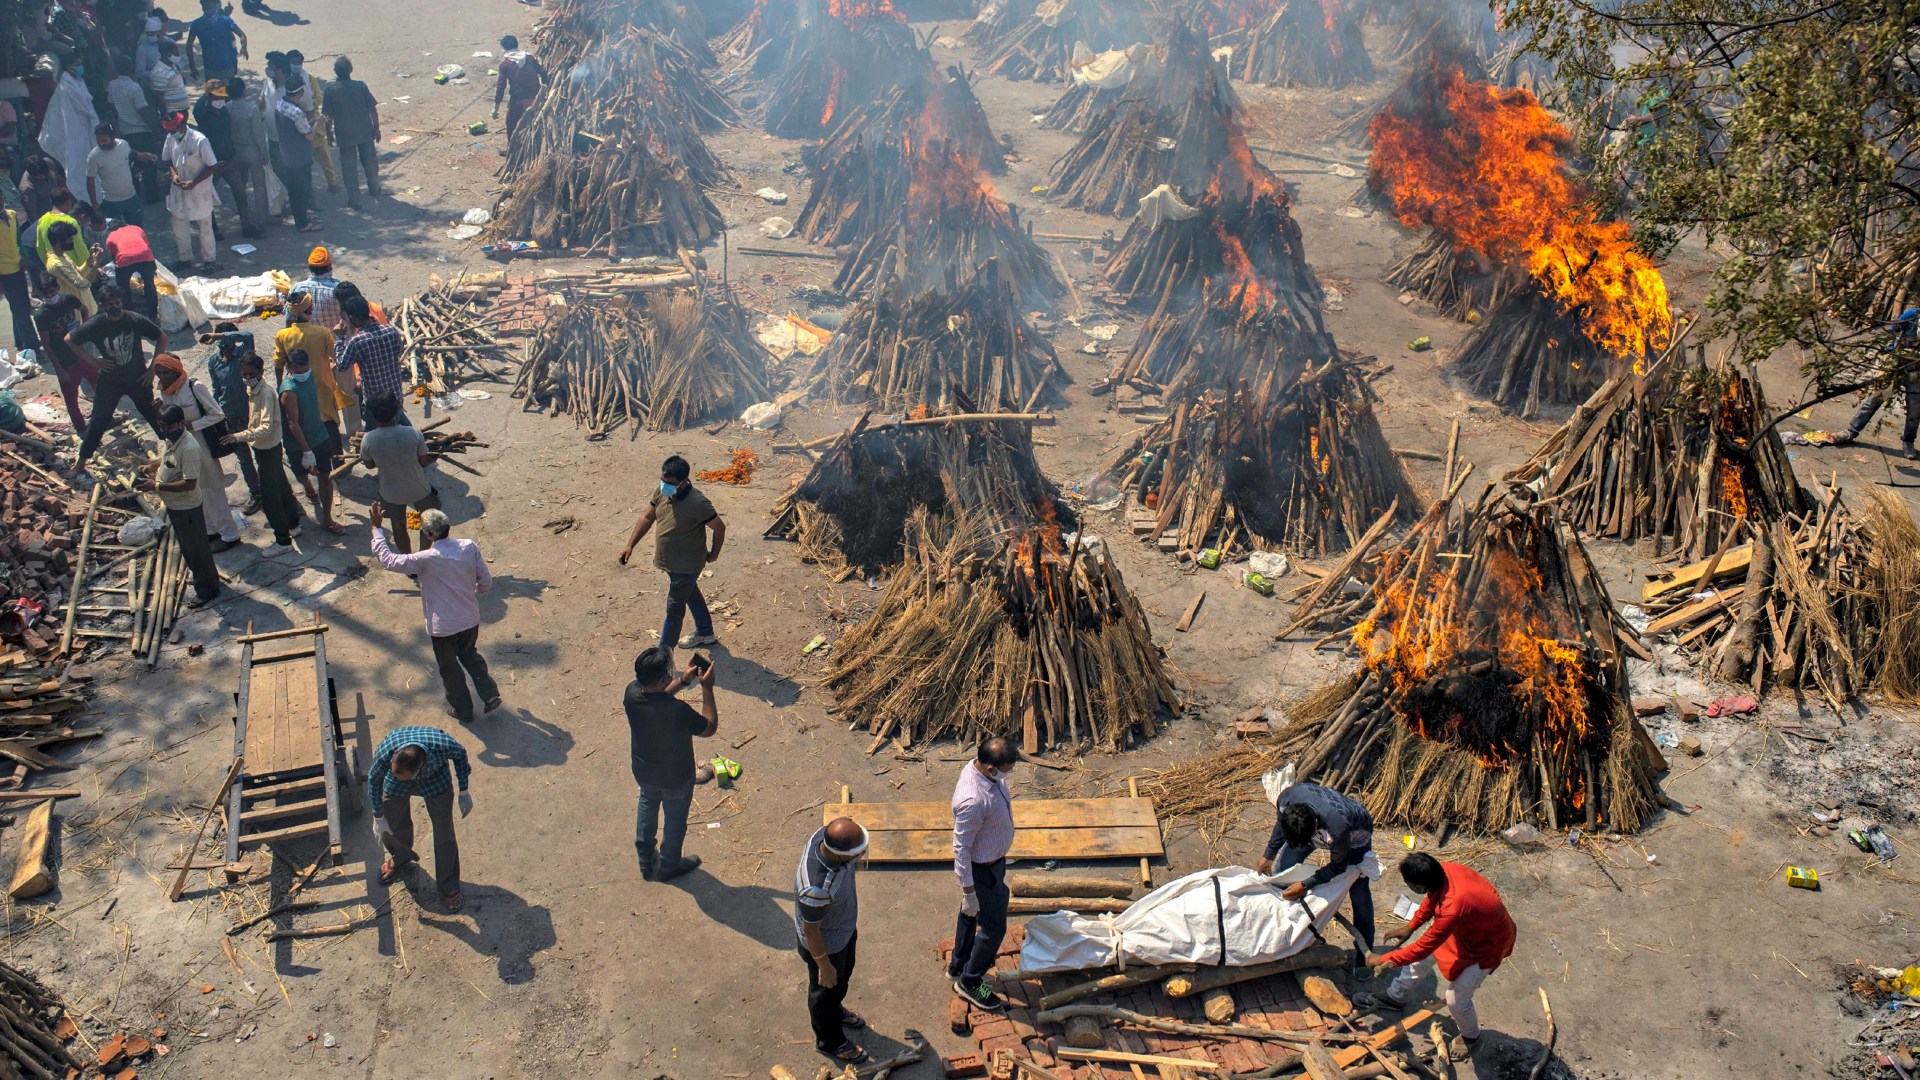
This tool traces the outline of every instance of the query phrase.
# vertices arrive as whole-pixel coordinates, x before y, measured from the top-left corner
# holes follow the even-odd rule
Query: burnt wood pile
[[[795,29],[799,40],[782,66],[777,58],[754,66],[767,69],[758,76],[765,101],[763,127],[769,133],[786,138],[815,139],[828,135],[840,118],[912,76],[921,59],[912,30],[886,0],[828,0],[828,12]],[[807,3],[802,12],[817,10]]]
[[[1183,13],[1206,31],[1214,45],[1233,49],[1226,63],[1233,77],[1270,86],[1335,88],[1373,81],[1376,72],[1363,41],[1358,15],[1339,0],[1194,0]]]
[[[1008,26],[985,47],[981,66],[985,72],[1011,79],[1056,82],[1069,80],[1076,43],[1096,51],[1123,48],[1154,38],[1147,23],[1155,12],[1150,0],[1040,0],[1031,15]]]

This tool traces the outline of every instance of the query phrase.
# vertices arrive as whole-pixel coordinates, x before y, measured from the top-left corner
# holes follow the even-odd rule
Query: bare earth
[[[347,860],[321,875],[293,924],[366,923],[350,936],[271,945],[231,923],[265,909],[266,882],[217,889],[218,874],[197,872],[182,902],[163,896],[176,862],[230,759],[238,633],[307,621],[317,609],[333,627],[329,648],[349,737],[365,759],[382,733],[407,721],[453,726],[442,714],[415,589],[368,562],[369,480],[348,483],[345,539],[314,537],[297,559],[222,556],[239,596],[184,620],[184,643],[167,649],[159,670],[101,668],[96,708],[109,735],[86,746],[67,778],[88,797],[63,804],[66,840],[59,891],[8,910],[7,960],[44,975],[100,1038],[118,1024],[165,1028],[171,1052],[141,1071],[146,1078],[352,1076],[761,1077],[777,1061],[811,1076],[789,890],[798,849],[842,784],[863,799],[946,799],[959,750],[934,747],[924,763],[869,756],[812,683],[822,661],[800,653],[816,633],[832,640],[875,596],[862,582],[832,586],[787,545],[760,539],[770,509],[804,459],[773,455],[770,436],[730,428],[588,442],[565,420],[524,412],[502,387],[456,414],[490,448],[467,456],[485,477],[442,471],[457,534],[474,537],[497,573],[481,644],[502,683],[507,707],[460,733],[475,755],[472,816],[459,824],[468,883],[466,911],[445,915],[424,878],[389,891],[373,880],[379,854],[364,815],[349,819]],[[1666,792],[1694,809],[1605,848],[1604,865],[1555,839],[1531,853],[1475,844],[1472,859],[1501,887],[1521,929],[1517,954],[1486,983],[1479,1077],[1524,1077],[1543,1030],[1537,987],[1552,995],[1563,1059],[1579,1077],[1870,1076],[1847,1043],[1862,1021],[1841,1011],[1838,965],[1905,965],[1916,953],[1912,716],[1880,706],[1844,718],[1776,696],[1760,720],[1702,722],[1705,758],[1677,760]],[[501,135],[466,136],[493,93],[486,52],[504,31],[528,32],[538,11],[505,0],[304,3],[297,19],[243,17],[256,61],[267,49],[300,47],[324,71],[337,50],[353,58],[381,101],[392,195],[362,217],[338,209],[341,195],[321,196],[338,273],[391,307],[431,276],[482,262],[443,236],[467,207],[491,205]],[[765,462],[751,486],[708,490],[731,526],[725,556],[706,585],[723,607],[720,732],[707,752],[729,752],[746,774],[731,792],[700,788],[689,847],[706,865],[681,883],[639,881],[630,844],[634,793],[619,702],[634,657],[658,626],[664,580],[637,558],[623,570],[615,558],[663,455],[676,451],[712,468],[737,444],[755,448]],[[1320,279],[1343,294],[1327,325],[1350,351],[1380,356],[1384,423],[1394,446],[1438,450],[1455,418],[1465,454],[1489,476],[1521,460],[1552,426],[1511,419],[1451,389],[1437,367],[1466,329],[1417,305],[1402,306],[1380,271],[1417,239],[1378,215],[1341,214],[1360,181],[1308,160],[1263,155],[1298,186],[1298,214]],[[1281,608],[1219,577],[1182,576],[1165,556],[1127,540],[1119,514],[1094,514],[1180,674],[1192,708],[1149,748],[1084,758],[1072,773],[1021,772],[1022,795],[1116,790],[1130,776],[1220,747],[1232,715],[1319,686],[1351,662],[1273,640]],[[939,868],[863,875],[866,903],[851,1005],[864,1012],[876,1057],[898,1048],[903,1027],[924,1031],[944,1053],[973,1049],[942,1023],[948,991],[935,956],[955,891]],[[1021,158],[998,186],[1043,232],[1094,235],[1121,222],[1054,210],[1029,193],[1069,140],[1028,123],[1057,88],[980,79],[978,90],[999,130],[1011,134]],[[1068,371],[1080,382],[1056,427],[1036,429],[1048,472],[1065,486],[1095,471],[1133,419],[1108,412],[1083,386],[1105,371],[1076,326],[1052,323]],[[1321,134],[1388,83],[1354,91],[1296,93],[1246,87],[1257,143],[1363,163],[1356,147],[1323,147]],[[800,146],[743,128],[716,138],[743,191],[720,198],[740,241],[804,190],[782,167]],[[806,312],[794,285],[826,285],[833,264],[817,260],[727,259],[730,279],[757,309]],[[1841,804],[1858,823],[1881,819],[1908,854],[1891,873],[1840,839],[1804,837],[1809,808]],[[1886,454],[1890,432],[1843,451],[1799,449],[1797,460],[1856,488],[1911,471]],[[1052,243],[1075,275],[1088,326],[1117,321],[1123,345],[1139,325],[1088,301],[1095,264],[1079,262],[1075,243]],[[1636,692],[1722,696],[1679,665],[1636,671]],[[1159,881],[1206,866],[1207,852],[1189,828],[1172,829]],[[284,228],[240,264],[299,268],[308,248]],[[788,417],[802,437],[838,430],[856,414],[815,403]],[[1700,297],[1704,251],[1669,269],[1679,304]],[[1229,851],[1255,859],[1267,823],[1252,811]],[[1791,357],[1764,373],[1776,405],[1797,390]],[[1821,892],[1791,890],[1781,870],[1790,863],[1819,869]],[[295,848],[270,867],[278,889],[313,855]],[[1191,634],[1171,625],[1203,586],[1208,602]],[[1637,552],[1597,547],[1619,586]],[[768,184],[795,196],[774,211],[746,193]],[[466,64],[465,85],[434,86],[438,64]],[[1850,402],[1816,409],[1810,423],[1843,424]],[[564,516],[580,526],[555,536],[542,526]],[[1430,491],[1438,466],[1410,462]],[[1436,351],[1410,353],[1410,338],[1430,335]]]

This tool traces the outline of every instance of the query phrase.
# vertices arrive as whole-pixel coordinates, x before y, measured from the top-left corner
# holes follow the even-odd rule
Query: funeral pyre
[[[889,0],[757,0],[755,9],[724,48],[745,58],[739,72],[755,77],[763,92],[765,131],[781,137],[811,139],[826,136],[844,116],[913,75],[919,52],[912,30]]]
[[[1095,50],[1119,49],[1152,39],[1147,23],[1156,12],[1150,0],[1042,0],[1029,16],[1007,25],[1004,31],[984,46],[982,69],[988,73],[1015,80],[1064,81],[1070,76],[1076,44]]]
[[[1226,64],[1235,78],[1272,86],[1297,87],[1341,87],[1372,81],[1376,72],[1364,44],[1357,15],[1340,0],[1194,0],[1185,9],[1186,16],[1202,27],[1215,46],[1232,49]]]

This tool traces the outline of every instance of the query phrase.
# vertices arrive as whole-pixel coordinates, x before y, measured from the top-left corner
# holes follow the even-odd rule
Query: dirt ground
[[[777,1061],[810,1076],[814,1063],[791,927],[792,868],[820,810],[846,784],[859,799],[946,799],[960,750],[933,746],[923,762],[868,755],[812,683],[823,661],[800,648],[819,633],[830,640],[869,610],[875,595],[862,582],[830,585],[787,545],[760,539],[770,509],[804,462],[735,427],[589,442],[566,420],[522,411],[498,386],[489,400],[467,402],[454,425],[491,447],[467,456],[486,476],[440,476],[458,534],[476,539],[498,575],[484,606],[483,649],[504,687],[506,706],[459,733],[474,754],[474,814],[458,824],[468,882],[466,911],[447,915],[423,880],[386,890],[375,882],[376,845],[364,815],[350,818],[344,864],[309,890],[321,907],[293,918],[302,928],[355,922],[347,936],[270,944],[231,925],[279,891],[314,852],[254,854],[255,883],[227,890],[197,871],[184,899],[165,902],[166,870],[182,853],[230,759],[238,632],[292,626],[318,611],[332,625],[328,648],[349,738],[365,757],[386,730],[442,713],[415,590],[368,562],[367,479],[349,481],[340,539],[302,537],[299,557],[222,556],[237,595],[191,616],[155,671],[101,664],[95,705],[106,734],[74,755],[59,891],[42,901],[8,906],[8,960],[45,977],[99,1039],[117,1024],[167,1028],[170,1053],[141,1070],[148,1079],[235,1076],[760,1077]],[[1604,1078],[1874,1075],[1848,1043],[1863,1021],[1841,1010],[1839,968],[1856,962],[1902,966],[1920,952],[1911,848],[1919,773],[1912,716],[1874,705],[1841,717],[1776,696],[1759,719],[1702,721],[1706,752],[1665,777],[1665,791],[1690,809],[1605,846],[1597,859],[1554,838],[1539,850],[1480,843],[1464,848],[1501,889],[1520,926],[1518,950],[1481,993],[1490,1033],[1476,1074],[1524,1077],[1543,1035],[1539,990],[1545,988],[1560,1026],[1559,1054],[1574,1076]],[[486,116],[491,82],[480,77],[502,31],[527,33],[540,11],[505,0],[301,3],[268,19],[242,16],[257,62],[267,49],[302,48],[322,71],[343,50],[380,97],[390,195],[359,216],[323,194],[324,238],[340,274],[388,305],[480,257],[445,229],[471,206],[490,206],[501,135],[467,136],[466,123]],[[749,487],[707,489],[731,527],[725,554],[705,588],[720,609],[720,731],[707,745],[746,768],[732,792],[699,788],[689,849],[706,861],[682,883],[639,880],[630,845],[634,791],[619,703],[633,657],[656,633],[665,583],[646,561],[618,567],[616,557],[660,458],[680,452],[709,468],[735,445],[756,449],[766,463]],[[1296,189],[1309,258],[1337,291],[1325,317],[1348,349],[1394,366],[1382,382],[1382,422],[1396,447],[1436,450],[1462,421],[1464,455],[1487,478],[1520,461],[1552,426],[1522,422],[1455,391],[1438,373],[1464,327],[1401,302],[1381,270],[1417,240],[1378,214],[1352,215],[1357,177],[1308,159],[1263,155]],[[1018,793],[1033,796],[1113,791],[1129,776],[1219,748],[1234,714],[1285,703],[1344,669],[1349,660],[1272,640],[1280,609],[1220,576],[1202,582],[1183,576],[1165,556],[1127,540],[1119,514],[1093,512],[1177,670],[1190,707],[1150,746],[1126,755],[1089,754],[1070,773],[1020,772]],[[923,1031],[944,1053],[972,1048],[942,1023],[948,991],[934,952],[956,904],[951,878],[939,868],[866,871],[858,971],[849,1003],[872,1021],[866,1044],[878,1057]],[[1093,472],[1135,425],[1084,389],[1109,359],[1084,353],[1071,302],[1048,326],[1076,383],[1058,426],[1036,429],[1048,473],[1064,486]],[[998,184],[1042,232],[1093,235],[1123,224],[1046,206],[1031,190],[1069,139],[1028,122],[1056,89],[981,77],[987,110],[1020,154]],[[769,213],[793,214],[799,146],[744,127],[713,139],[742,191],[719,198],[742,244]],[[1360,164],[1364,151],[1323,144],[1322,132],[1391,84],[1342,92],[1243,91],[1252,110],[1255,142]],[[760,311],[817,311],[792,289],[827,284],[833,263],[706,253]],[[1801,466],[1857,488],[1911,471],[1884,453],[1891,435],[1842,450],[1795,450]],[[1887,870],[1842,841],[1807,836],[1808,811],[1840,806],[1854,822],[1882,819],[1907,855]],[[1721,696],[1681,664],[1640,665],[1635,693]],[[1071,268],[1087,325],[1140,323],[1087,298],[1095,266],[1052,244]],[[1207,865],[1201,838],[1176,822],[1158,881]],[[301,267],[308,246],[281,228],[243,265]],[[1669,268],[1681,307],[1697,304],[1706,255],[1695,250]],[[789,415],[789,432],[836,431],[855,414],[815,403]],[[1776,403],[1797,392],[1791,356],[1764,372]],[[1250,861],[1265,831],[1260,813],[1224,847]],[[1595,549],[1619,584],[1641,553],[1603,545]],[[1209,598],[1193,633],[1171,632],[1197,587]],[[1787,888],[1786,863],[1818,868],[1819,892]],[[746,194],[765,184],[792,193],[785,212]],[[477,76],[436,86],[438,64],[465,64]],[[1811,426],[1839,426],[1850,403],[1815,410]],[[1431,490],[1439,466],[1411,461],[1417,484]],[[1436,350],[1415,354],[1409,339],[1430,334]]]

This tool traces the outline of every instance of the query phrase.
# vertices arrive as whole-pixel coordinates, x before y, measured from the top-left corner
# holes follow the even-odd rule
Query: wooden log
[[[1216,987],[1205,992],[1202,996],[1202,1006],[1203,1012],[1209,1022],[1218,1025],[1228,1024],[1234,1020],[1237,1014],[1237,1007],[1231,990],[1223,987]]]
[[[1234,1024],[1204,1025],[1187,1023],[1141,1013],[1118,1006],[1078,1004],[1042,1011],[1035,1016],[1038,1023],[1070,1022],[1076,1018],[1088,1018],[1126,1024],[1174,1034],[1194,1035],[1215,1038],[1229,1036],[1262,1041],[1305,1042],[1317,1037],[1309,1032]],[[1320,1036],[1335,1041],[1358,1041],[1362,1036],[1352,1035]]]
[[[1347,1080],[1347,1074],[1324,1044],[1312,1042],[1305,1045],[1301,1052],[1301,1063],[1310,1080]]]
[[[1097,1018],[1086,1015],[1078,1015],[1065,1019],[1065,1038],[1067,1046],[1083,1049],[1095,1049],[1103,1047],[1105,1043],[1101,1025]]]
[[[1305,977],[1301,981],[1303,993],[1319,1012],[1338,1018],[1344,1018],[1354,1013],[1354,1007],[1350,999],[1329,979],[1318,975]]]
[[[211,802],[192,843],[183,855],[181,869],[168,891],[168,902],[177,902],[184,889],[193,859],[213,817],[225,810],[227,793],[242,770],[244,758],[236,756]]]
[[[1082,914],[1118,914],[1128,910],[1132,901],[1124,900],[1083,898],[1079,897],[1012,897],[1008,903],[1008,914],[1049,914],[1062,911],[1070,911]]]
[[[1127,899],[1134,889],[1132,882],[1099,877],[1020,872],[1008,875],[1007,882],[1013,897],[1071,897]]]
[[[1391,1045],[1408,1034],[1414,1027],[1434,1020],[1434,1014],[1431,1009],[1421,1008],[1395,1021],[1386,1028],[1370,1036],[1361,1044],[1345,1048],[1333,1054],[1335,1061],[1341,1068],[1348,1068],[1358,1065],[1375,1051]]]
[[[1213,1062],[1190,1058],[1133,1054],[1114,1051],[1062,1047],[1056,1056],[1061,1060],[1074,1061],[1107,1062],[1123,1064],[1165,1065],[1177,1068],[1219,1074],[1227,1071],[1225,1067]]]
[[[1038,1004],[1041,1009],[1050,1009],[1099,993],[1124,989],[1160,980],[1169,976],[1194,971],[1195,964],[1178,964],[1142,967],[1080,983],[1045,995]],[[1032,975],[1016,972],[1011,974],[1020,974],[1023,978],[1010,980],[1006,974],[998,976],[1002,981],[1020,981]]]
[[[1169,997],[1184,998],[1215,988],[1268,976],[1313,968],[1334,967],[1344,963],[1347,957],[1346,951],[1336,946],[1321,944],[1312,946],[1293,956],[1267,963],[1240,967],[1205,967],[1189,973],[1174,974],[1165,979],[1163,986]]]
[[[21,854],[9,888],[9,895],[16,900],[30,899],[50,892],[54,885],[53,854],[58,835],[57,822],[53,815],[54,802],[49,798],[35,807],[30,813],[22,833]]]

